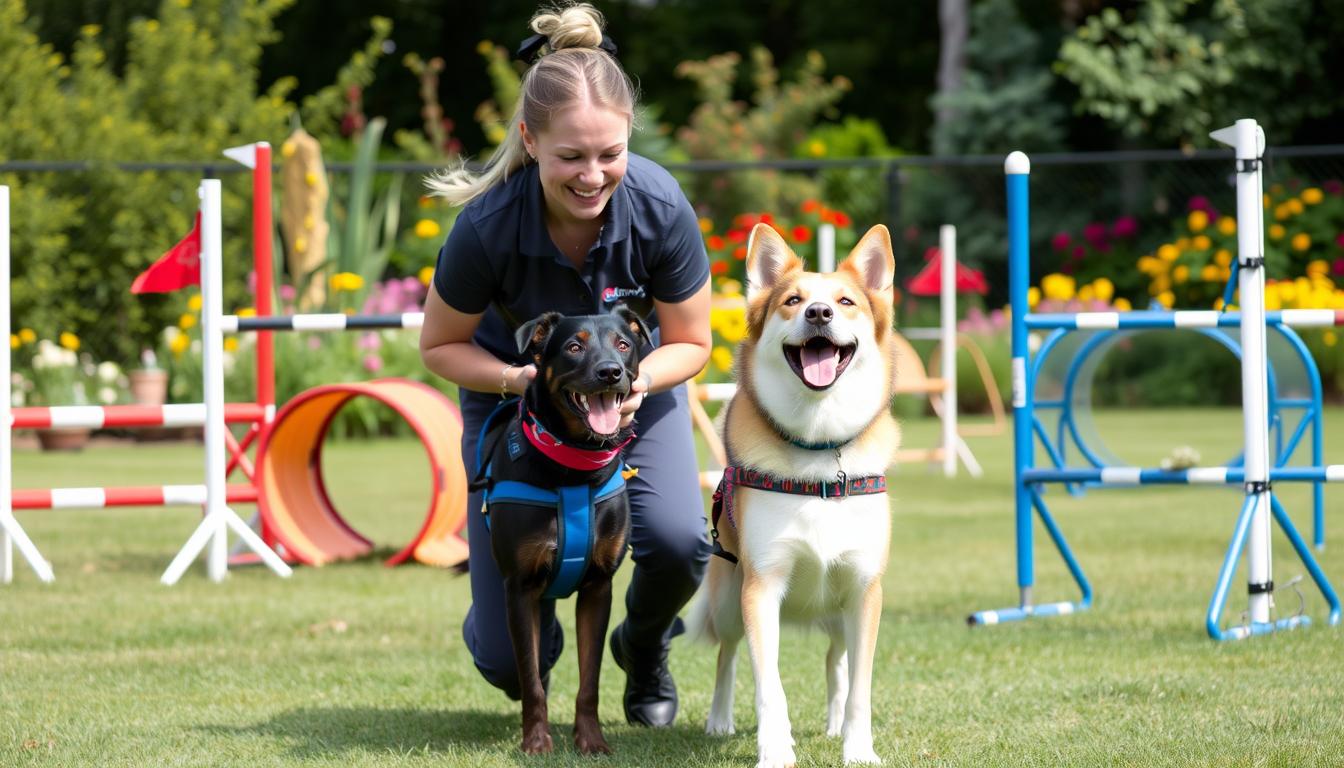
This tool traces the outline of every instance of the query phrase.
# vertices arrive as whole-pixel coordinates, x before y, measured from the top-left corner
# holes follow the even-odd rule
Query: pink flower
[[[375,354],[366,355],[363,361],[363,367],[368,371],[372,373],[378,372],[382,368],[383,363],[380,357]]]
[[[296,297],[296,290],[292,285],[286,284],[281,284],[279,288],[279,295],[282,300],[288,302],[293,301]]]
[[[1099,222],[1094,222],[1087,225],[1084,229],[1084,238],[1095,247],[1104,242],[1107,235],[1107,229],[1106,225]]]
[[[1132,237],[1137,234],[1138,227],[1137,220],[1131,216],[1125,216],[1116,220],[1113,224],[1111,230],[1111,236],[1118,238],[1127,238]]]
[[[1205,196],[1197,196],[1191,197],[1188,203],[1187,210],[1192,211],[1199,210],[1207,213],[1213,210],[1209,200]]]
[[[1332,274],[1339,276],[1344,276],[1344,258],[1339,258],[1334,261],[1332,267]]]
[[[378,350],[381,346],[381,338],[379,334],[375,332],[369,332],[361,334],[357,342],[358,349],[373,350]]]
[[[1086,256],[1086,247],[1079,245],[1074,247],[1071,255],[1073,260],[1080,261]]]
[[[1344,248],[1344,232],[1339,233],[1336,238],[1336,243],[1338,247]]]
[[[1052,246],[1055,251],[1062,252],[1071,244],[1071,236],[1066,232],[1061,232],[1052,237]]]
[[[1344,194],[1344,183],[1337,179],[1332,179],[1324,182],[1322,185],[1323,190],[1328,193],[1334,195]]]

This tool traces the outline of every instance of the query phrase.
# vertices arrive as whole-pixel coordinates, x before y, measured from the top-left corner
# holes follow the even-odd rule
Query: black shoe
[[[629,646],[625,632],[625,624],[621,623],[611,634],[610,645],[613,658],[618,666],[628,674],[623,699],[627,723],[654,727],[666,727],[672,725],[678,709],[677,691],[668,667],[669,642],[665,640],[656,649],[636,649]]]

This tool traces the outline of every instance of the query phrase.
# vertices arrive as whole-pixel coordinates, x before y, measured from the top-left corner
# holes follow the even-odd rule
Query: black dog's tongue
[[[587,422],[590,428],[595,434],[604,435],[614,434],[618,429],[620,417],[618,396],[614,393],[591,394],[587,398],[588,409]]]

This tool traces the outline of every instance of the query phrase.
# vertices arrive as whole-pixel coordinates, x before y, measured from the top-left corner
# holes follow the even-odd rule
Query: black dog
[[[521,686],[523,751],[532,754],[552,751],[545,683],[539,673],[540,600],[577,593],[576,619],[580,678],[574,729],[575,746],[584,754],[611,753],[598,724],[599,675],[611,604],[611,580],[625,553],[630,517],[619,450],[633,435],[631,428],[619,428],[619,410],[637,376],[641,349],[651,341],[639,315],[621,305],[608,314],[567,317],[547,312],[517,330],[518,349],[535,363],[538,373],[519,404],[506,403],[487,424],[481,442],[481,471],[476,483],[485,486],[493,556],[504,579],[510,633]]]

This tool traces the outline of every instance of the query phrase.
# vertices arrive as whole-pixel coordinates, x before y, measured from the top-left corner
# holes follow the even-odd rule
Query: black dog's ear
[[[563,316],[557,312],[546,312],[525,323],[516,331],[515,335],[518,351],[523,354],[527,354],[535,347],[543,347],[549,338],[556,324]]]
[[[645,325],[642,318],[635,312],[622,303],[616,305],[611,312],[621,318],[627,325],[632,333],[647,346],[652,346],[651,338]]]

